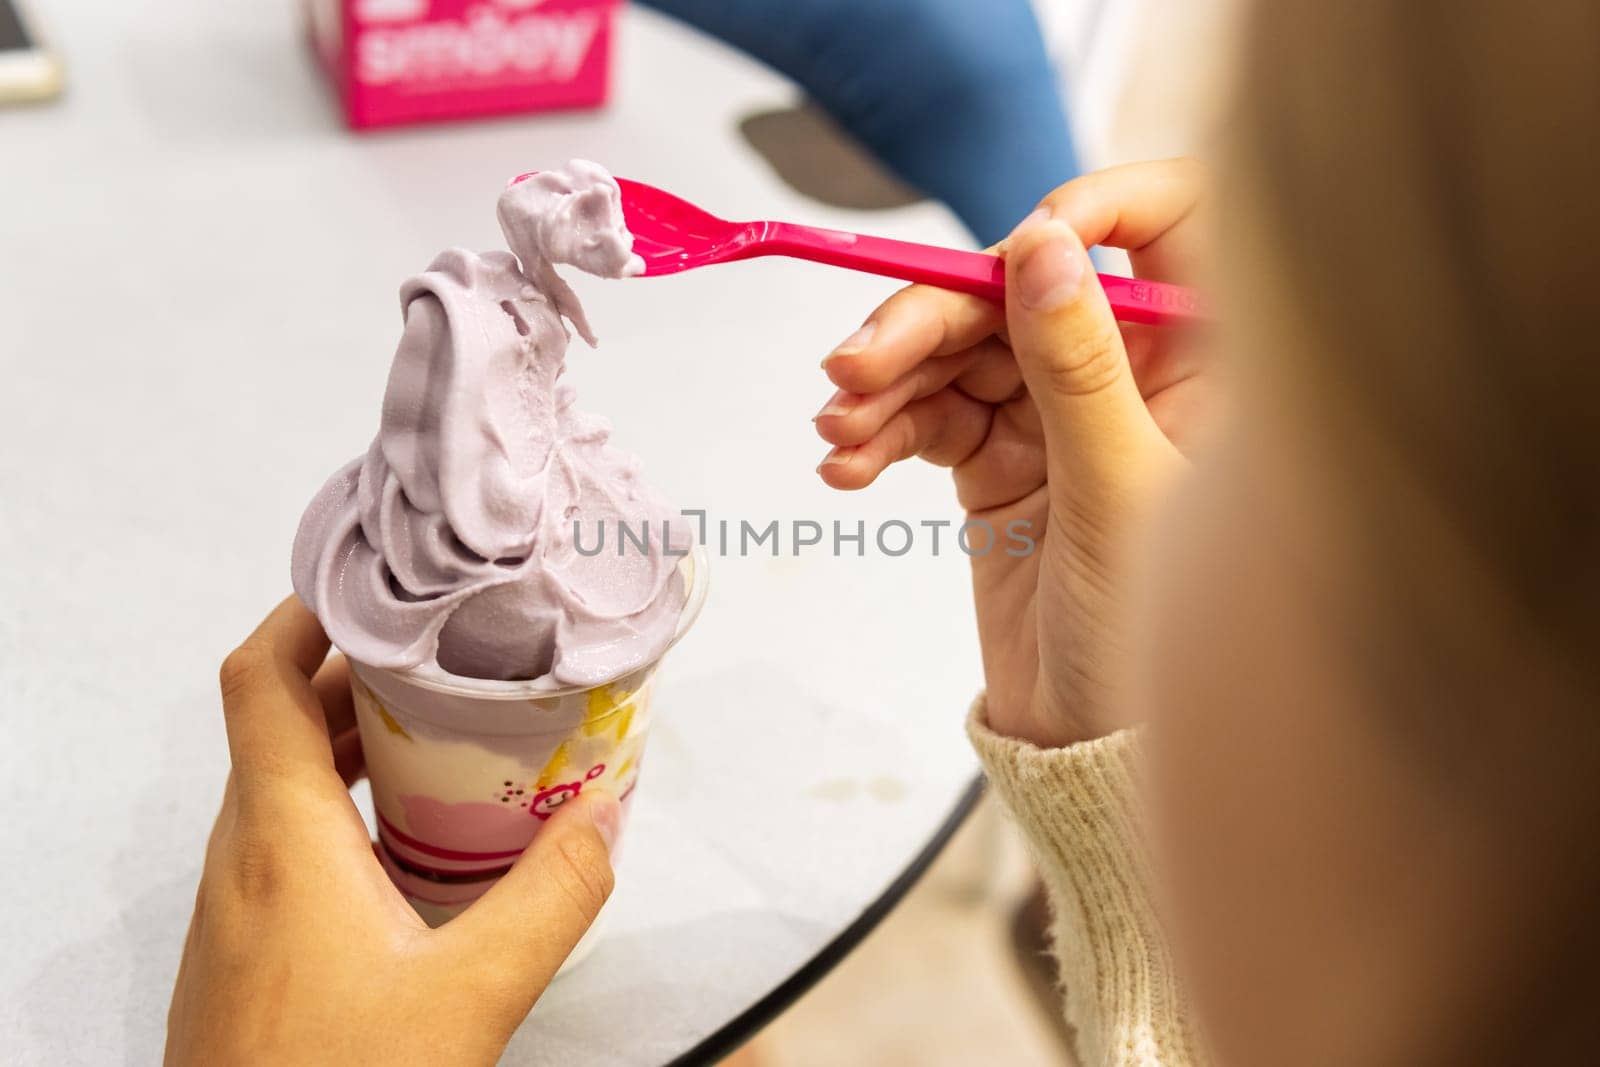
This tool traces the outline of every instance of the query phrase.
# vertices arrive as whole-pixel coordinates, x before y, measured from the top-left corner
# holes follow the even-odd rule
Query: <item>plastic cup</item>
[[[528,846],[556,808],[590,788],[603,787],[621,800],[625,819],[638,781],[652,710],[655,680],[661,657],[627,674],[590,687],[558,687],[545,680],[507,682],[464,678],[437,671],[391,671],[352,661],[351,683],[376,816],[380,860],[397,887],[430,927],[448,921],[488,890]],[[687,595],[669,650],[695,622],[707,593],[708,560],[698,547],[679,564]]]

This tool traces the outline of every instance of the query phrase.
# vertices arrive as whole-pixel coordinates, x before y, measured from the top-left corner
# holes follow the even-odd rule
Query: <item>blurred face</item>
[[[1340,503],[1283,397],[1244,398],[1225,436],[1170,501],[1144,559],[1136,615],[1136,698],[1150,724],[1152,812],[1176,948],[1210,1037],[1226,1065],[1405,1062],[1434,1014],[1449,1014],[1440,975],[1472,964],[1455,933],[1473,905],[1457,884],[1472,866],[1455,837],[1439,832],[1440,814],[1413,767],[1408,767],[1372,698],[1372,680],[1351,651],[1351,620],[1382,617],[1340,530]]]
[[[1262,1062],[1287,1035],[1264,1031],[1306,1023],[1292,1002],[1308,992],[1303,960],[1313,899],[1322,911],[1337,908],[1325,870],[1329,855],[1351,832],[1329,797],[1350,792],[1334,753],[1358,743],[1338,728],[1338,708],[1350,701],[1338,669],[1319,653],[1316,619],[1301,561],[1309,531],[1284,529],[1293,511],[1276,498],[1287,489],[1251,445],[1264,428],[1235,424],[1215,454],[1204,457],[1163,514],[1150,554],[1136,653],[1144,718],[1152,724],[1152,803],[1179,951],[1225,1064]]]

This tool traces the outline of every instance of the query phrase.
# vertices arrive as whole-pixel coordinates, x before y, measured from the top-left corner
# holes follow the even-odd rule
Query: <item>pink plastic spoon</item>
[[[978,295],[1002,303],[1005,289],[1003,261],[997,256],[774,221],[735,222],[723,220],[666,191],[629,179],[619,179],[624,220],[634,238],[633,251],[645,260],[645,277],[672,274],[708,265],[773,255],[802,259]],[[1206,319],[1199,297],[1185,287],[1099,273],[1099,278],[1119,322],[1168,325],[1202,322]],[[511,179],[511,185],[538,172],[530,172]]]

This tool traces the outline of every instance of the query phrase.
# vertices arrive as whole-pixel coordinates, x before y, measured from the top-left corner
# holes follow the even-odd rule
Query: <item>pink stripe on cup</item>
[[[459,884],[487,881],[499,878],[511,869],[510,865],[502,864],[494,866],[474,869],[451,869],[434,867],[404,856],[391,849],[386,841],[382,844],[388,856],[402,869],[412,873],[430,876],[437,881]]]
[[[465,862],[478,862],[486,860],[497,860],[510,859],[520,855],[524,849],[489,852],[475,852],[450,849],[428,844],[406,834],[395,827],[379,812],[377,818],[381,828],[401,843],[414,850],[441,859]]]

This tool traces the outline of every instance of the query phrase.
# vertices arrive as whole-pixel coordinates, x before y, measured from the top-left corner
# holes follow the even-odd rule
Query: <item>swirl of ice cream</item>
[[[685,598],[676,560],[689,545],[687,529],[664,499],[640,480],[638,461],[608,443],[609,422],[576,409],[572,386],[561,383],[570,322],[591,346],[596,342],[574,293],[553,269],[557,262],[610,278],[638,272],[615,181],[596,164],[574,161],[563,170],[543,172],[508,187],[497,212],[513,254],[448,250],[400,288],[404,327],[388,379],[379,431],[366,454],[335,473],[307,508],[295,538],[292,569],[295,590],[347,656],[388,669],[439,669],[459,676],[494,679],[550,678],[557,684],[595,685],[656,658],[670,641]]]

